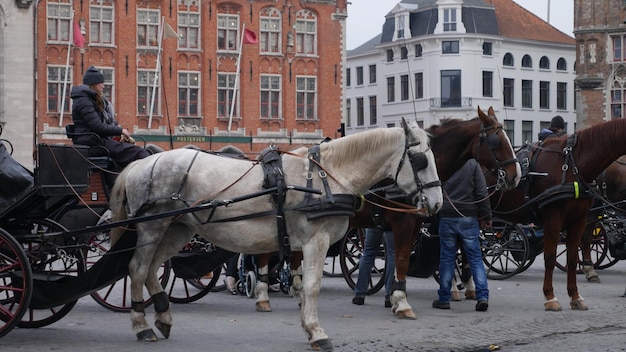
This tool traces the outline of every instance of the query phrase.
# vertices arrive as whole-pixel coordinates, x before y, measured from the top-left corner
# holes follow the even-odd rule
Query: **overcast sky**
[[[382,32],[382,26],[385,20],[384,16],[401,0],[351,0],[348,6],[347,31],[347,49],[350,50],[355,48]],[[513,0],[535,14],[544,20],[548,21],[548,3],[550,3],[549,22],[555,27],[568,35],[573,36],[573,0]]]

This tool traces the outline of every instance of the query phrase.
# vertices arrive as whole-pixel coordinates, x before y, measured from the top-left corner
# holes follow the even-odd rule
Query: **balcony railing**
[[[430,108],[463,108],[472,107],[472,98],[470,97],[452,98],[437,97],[433,98],[430,98]]]

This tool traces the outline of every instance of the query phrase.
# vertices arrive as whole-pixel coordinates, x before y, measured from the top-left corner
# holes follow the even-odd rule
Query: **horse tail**
[[[117,176],[116,181],[111,191],[110,206],[113,221],[125,220],[127,217],[126,206],[127,202],[126,187],[126,182],[127,176],[132,167],[127,167]],[[121,237],[125,230],[123,227],[115,227],[110,232],[111,247]]]

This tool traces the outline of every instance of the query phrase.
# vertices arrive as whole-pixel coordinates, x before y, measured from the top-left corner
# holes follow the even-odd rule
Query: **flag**
[[[164,26],[164,31],[163,36],[164,34],[164,39],[172,38],[176,38],[178,39],[179,37],[176,31],[166,22],[164,22],[165,28]]]
[[[80,48],[84,48],[85,40],[81,32],[80,25],[76,22],[74,22],[73,37],[73,44],[78,47]]]
[[[243,43],[246,44],[258,44],[258,40],[256,35],[255,32],[252,31],[248,29],[244,29],[244,36]]]

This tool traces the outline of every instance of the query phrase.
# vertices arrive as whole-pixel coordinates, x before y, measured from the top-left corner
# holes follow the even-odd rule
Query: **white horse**
[[[137,245],[129,267],[131,282],[131,322],[138,339],[144,341],[157,341],[157,336],[145,320],[142,286],[146,286],[155,304],[155,325],[165,338],[169,337],[172,320],[167,296],[157,278],[157,270],[162,263],[175,255],[196,233],[217,246],[234,252],[253,254],[279,251],[277,211],[280,198],[264,192],[265,169],[259,162],[221,157],[189,149],[178,149],[154,155],[131,164],[119,175],[112,191],[111,207],[115,220],[158,214],[155,220],[136,222]],[[439,211],[442,201],[442,193],[433,155],[426,132],[413,123],[410,127],[403,119],[401,128],[377,129],[320,144],[318,150],[302,147],[293,151],[281,153],[282,171],[273,173],[283,175],[287,190],[283,199],[284,222],[292,249],[303,251],[303,287],[301,323],[313,348],[332,352],[333,346],[319,323],[317,304],[325,257],[330,244],[339,240],[347,231],[349,214],[345,210],[332,214],[339,194],[353,195],[354,203],[358,203],[360,195],[376,183],[387,178],[393,179],[399,188],[410,195],[419,215],[429,216]],[[168,211],[187,209],[198,204],[207,206],[192,212],[164,217]],[[118,228],[111,232],[112,244],[125,232]],[[315,217],[318,204],[326,208],[321,216]],[[315,189],[322,193],[307,192],[302,189]]]

